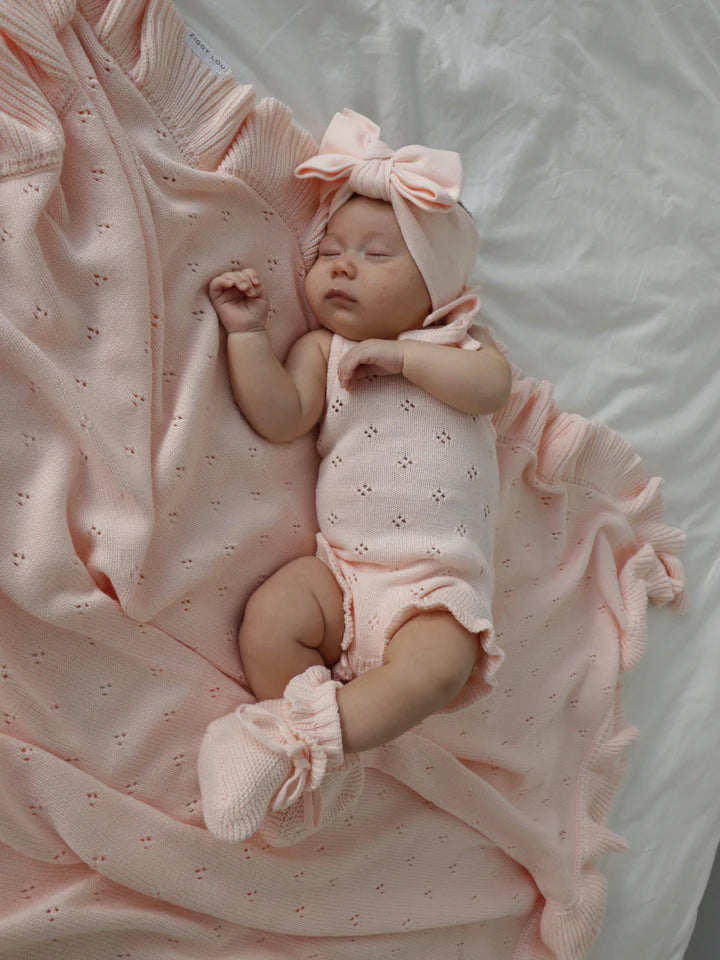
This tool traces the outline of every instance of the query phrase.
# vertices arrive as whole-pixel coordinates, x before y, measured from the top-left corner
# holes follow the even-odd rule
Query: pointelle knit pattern
[[[280,358],[312,322],[303,307],[302,278],[318,239],[317,194],[292,171],[318,148],[283,106],[210,69],[184,41],[184,26],[169,0],[6,0],[0,7],[0,234],[3,448],[0,523],[0,859],[0,939],[6,960],[115,960],[119,957],[401,958],[488,956],[518,960],[582,960],[602,921],[606,885],[597,858],[623,844],[605,825],[633,732],[623,720],[619,678],[643,654],[647,600],[683,608],[682,535],[663,521],[659,479],[648,479],[635,452],[608,428],[557,409],[550,384],[515,373],[511,401],[493,417],[500,481],[495,547],[494,639],[506,654],[492,695],[454,712],[435,716],[388,747],[365,755],[351,811],[330,794],[317,828],[292,807],[262,835],[238,846],[214,839],[202,821],[196,761],[207,725],[251,700],[234,642],[244,603],[261,580],[292,558],[315,552],[315,450],[312,436],[277,447],[254,435],[232,403],[222,339],[205,288],[220,270],[258,263],[275,309],[268,330]]]

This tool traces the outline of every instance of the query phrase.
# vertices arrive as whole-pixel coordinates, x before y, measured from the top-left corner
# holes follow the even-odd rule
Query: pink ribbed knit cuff
[[[337,703],[337,688],[341,686],[340,682],[334,680],[329,670],[322,666],[314,666],[309,668],[302,674],[295,677],[288,683],[283,696],[287,706],[286,721],[297,737],[309,744],[316,744],[324,753],[327,759],[327,766],[331,768],[340,765],[344,760],[341,726]]]

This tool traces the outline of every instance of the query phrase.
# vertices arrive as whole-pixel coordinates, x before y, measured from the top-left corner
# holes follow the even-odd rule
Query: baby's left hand
[[[341,359],[338,365],[338,377],[343,388],[348,389],[353,379],[373,375],[380,375],[403,374],[403,345],[395,340],[368,339],[359,343],[348,351]]]

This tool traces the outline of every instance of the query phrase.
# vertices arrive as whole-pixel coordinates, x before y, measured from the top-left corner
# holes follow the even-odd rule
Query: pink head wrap
[[[329,217],[355,194],[391,203],[405,242],[425,282],[432,304],[432,312],[424,321],[425,327],[461,307],[463,313],[473,314],[479,305],[479,297],[468,289],[479,248],[479,236],[473,220],[458,203],[462,182],[462,164],[458,153],[412,145],[394,151],[379,139],[379,127],[367,118],[346,108],[342,113],[335,114],[322,139],[319,153],[297,167],[294,174],[301,178],[318,178],[328,183],[330,196]]]

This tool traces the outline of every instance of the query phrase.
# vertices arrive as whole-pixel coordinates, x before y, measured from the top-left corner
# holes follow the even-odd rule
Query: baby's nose
[[[334,259],[332,263],[332,267],[333,275],[340,274],[349,275],[353,275],[356,270],[354,259],[349,253],[345,252]]]

